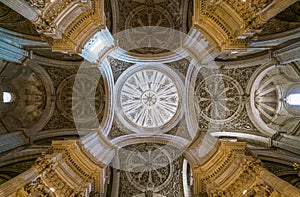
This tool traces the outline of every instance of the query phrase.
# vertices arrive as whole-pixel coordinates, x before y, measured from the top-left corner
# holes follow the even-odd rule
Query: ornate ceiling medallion
[[[200,115],[205,119],[210,122],[217,123],[222,123],[226,122],[231,121],[237,117],[241,112],[243,108],[243,104],[242,99],[243,91],[241,87],[238,82],[231,77],[221,74],[215,74],[217,75],[212,75],[206,78],[202,81],[196,86],[195,95],[195,99],[196,107]]]
[[[163,149],[159,146],[154,144],[152,145],[147,145],[141,144],[130,154],[126,160],[126,164],[128,165],[128,170],[124,173],[126,173],[127,178],[135,188],[143,192],[151,191],[154,192],[158,192],[160,191],[169,184],[171,180],[174,173],[174,167],[172,164],[172,158],[169,154],[167,150]]]
[[[102,83],[98,83],[97,80],[88,75],[84,74],[80,74],[76,75],[72,75],[64,80],[59,86],[57,92],[58,99],[57,102],[57,106],[63,116],[71,121],[74,121],[80,123],[87,122],[96,119],[99,114],[103,111],[105,105],[104,102],[104,88]],[[76,77],[76,83],[74,82]]]
[[[140,64],[131,67],[124,72],[119,78],[116,85],[115,98],[116,114],[123,124],[129,129],[139,133],[146,133],[153,134],[148,131],[163,132],[172,128],[178,122],[182,100],[181,102],[182,89],[183,85],[178,75],[171,69],[161,64]]]
[[[135,46],[131,52],[142,54],[157,54],[167,52],[172,39],[174,39],[174,35],[166,28],[174,29],[174,25],[172,21],[172,17],[167,10],[157,5],[151,6],[141,6],[133,10],[126,21],[125,26],[126,29],[134,29],[132,33],[126,33],[126,37],[128,41],[131,46]],[[154,46],[162,46],[159,48]],[[156,28],[158,27],[165,27],[163,28]]]

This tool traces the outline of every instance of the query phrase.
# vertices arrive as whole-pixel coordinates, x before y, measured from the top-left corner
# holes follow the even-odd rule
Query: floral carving
[[[30,183],[24,187],[24,191],[30,196],[34,196],[49,197],[53,197],[57,196],[50,190],[50,188],[45,185],[41,177],[38,177]]]
[[[238,84],[237,86],[241,91],[239,94],[236,90],[235,93],[241,100],[238,99],[238,102],[241,102],[241,106],[238,116],[238,118],[234,118],[225,122],[223,121],[212,121],[208,118],[204,118],[199,111],[200,107],[197,107],[198,117],[198,125],[201,130],[206,130],[210,128],[214,129],[215,128],[229,130],[234,130],[240,132],[257,132],[257,130],[250,120],[244,107],[245,102],[249,96],[243,95],[249,82],[250,78],[255,71],[259,66],[251,66],[253,67],[241,68],[219,69],[220,70],[201,68],[196,81],[197,87],[196,85],[196,89],[205,79],[215,75],[225,76],[229,76],[229,80],[229,81],[233,80]],[[195,103],[197,106],[198,101],[201,96],[201,91],[195,91]],[[203,94],[208,98],[208,94],[204,92]],[[224,82],[228,81],[224,78]],[[210,84],[209,82],[204,84]],[[204,106],[203,107],[205,110]]]
[[[201,116],[208,121],[217,122],[224,122],[229,121],[237,117],[237,116],[242,109],[243,105],[242,100],[243,91],[237,81],[230,77],[222,74],[216,74],[218,75],[213,75],[206,78],[197,85],[195,92],[196,95],[195,100],[196,106]]]
[[[164,29],[158,28],[153,33],[147,30],[146,26],[158,27],[162,27],[174,29],[181,31],[183,28],[183,23],[181,15],[182,11],[181,12],[182,6],[178,1],[154,0],[153,1],[135,0],[131,1],[125,0],[120,0],[119,4],[120,6],[119,11],[120,22],[118,25],[118,31],[122,31],[128,29],[134,28],[141,27],[141,31],[137,31],[133,34],[137,35],[132,37],[132,33],[127,35],[130,46],[136,46],[136,49],[132,50],[132,52],[143,54],[155,54],[167,52],[169,50],[163,49],[167,46],[175,43],[170,41],[176,38],[168,32],[164,32]],[[148,47],[147,43],[154,44],[162,47]],[[144,48],[139,46],[144,45]]]
[[[169,197],[179,197],[183,195],[182,180],[181,170],[182,162],[182,158],[179,158],[173,161],[172,160],[172,154],[174,154],[175,149],[170,147],[166,148],[162,148],[160,144],[136,144],[126,148],[129,150],[131,150],[132,154],[128,155],[127,159],[124,160],[124,165],[128,166],[128,171],[121,171],[120,195],[125,197],[134,196],[143,196],[148,195],[152,196],[161,195]]]
[[[143,127],[152,128],[161,126],[170,121],[175,114],[177,110],[179,104],[178,91],[176,86],[172,80],[168,76],[163,73],[156,70],[143,70],[135,73],[126,80],[121,90],[121,104],[123,111],[128,118],[137,125]]]
[[[64,80],[60,85],[58,89],[58,100],[57,104],[58,108],[62,113],[63,116],[72,121],[81,122],[87,122],[92,120],[96,118],[104,109],[104,100],[103,102],[104,94],[104,89],[103,84],[99,83],[94,79],[87,75],[82,74],[80,75],[73,75]]]

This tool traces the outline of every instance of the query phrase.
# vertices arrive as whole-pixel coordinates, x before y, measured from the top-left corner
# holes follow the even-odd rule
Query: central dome
[[[120,77],[116,85],[115,97],[116,101],[116,113],[123,124],[131,129],[134,127],[137,131],[155,130],[159,131],[164,127],[169,125],[178,116],[180,103],[181,87],[177,74],[171,69],[164,65],[135,65],[126,70]]]
[[[177,110],[178,106],[178,91],[173,81],[165,74],[157,70],[145,69],[140,71],[136,72],[127,79],[123,85],[121,91],[121,104],[122,110],[129,119],[138,126],[149,128],[153,128],[161,126],[170,121],[175,114]]]

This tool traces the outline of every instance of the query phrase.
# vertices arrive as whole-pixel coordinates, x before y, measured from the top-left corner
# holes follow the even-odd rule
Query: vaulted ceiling
[[[12,1],[1,0],[0,7],[0,92],[10,92],[15,98],[9,103],[0,102],[0,184],[8,180],[29,168],[35,159],[49,148],[51,141],[59,139],[77,139],[95,131],[100,131],[107,142],[124,147],[131,152],[150,152],[160,146],[172,136],[183,144],[169,147],[160,154],[161,159],[170,159],[172,154],[182,147],[186,150],[194,143],[200,143],[204,154],[209,152],[217,139],[227,141],[242,141],[248,143],[248,148],[261,159],[269,171],[300,188],[299,168],[294,169],[293,164],[300,164],[300,109],[287,104],[285,99],[289,94],[300,90],[300,1],[279,1],[265,0],[261,1],[151,0],[112,0],[64,1],[21,1],[29,12],[14,11]],[[153,186],[157,196],[182,196],[184,190],[181,175],[184,157],[181,156],[171,161],[169,166],[153,173],[153,180],[144,174],[122,171],[118,175],[119,183],[118,188],[119,196],[136,196],[148,186]],[[133,163],[144,158],[145,154],[136,159],[133,153],[123,160]],[[107,185],[107,193],[114,193],[111,187]],[[164,106],[154,111],[154,104]],[[101,48],[97,44],[99,40],[105,46]],[[114,171],[112,167],[109,176],[114,177]],[[31,14],[38,18],[30,18]],[[128,182],[134,183],[127,187]],[[149,134],[148,139],[143,139]]]

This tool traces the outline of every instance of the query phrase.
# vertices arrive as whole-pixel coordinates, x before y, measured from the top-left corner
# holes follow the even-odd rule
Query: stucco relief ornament
[[[45,19],[40,22],[36,24],[35,25],[38,33],[46,33],[53,34],[55,31],[55,26],[50,20],[46,19]]]
[[[151,191],[152,192],[157,192],[164,188],[168,184],[169,184],[172,178],[173,172],[172,158],[166,150],[162,149],[156,145],[147,145],[149,146],[140,145],[129,155],[126,162],[127,166],[126,176],[131,182],[135,188],[143,192]],[[166,165],[167,162],[170,165]]]
[[[132,67],[121,75],[118,81],[117,81],[115,94],[117,110],[117,115],[122,123],[128,128],[138,133],[143,133],[147,132],[152,135],[151,131],[159,131],[164,127],[172,124],[178,116],[180,112],[181,94],[180,86],[177,79],[175,80],[176,76],[171,75],[175,72],[170,69],[164,70],[164,65],[137,65]]]
[[[138,53],[145,54],[149,53],[152,54],[156,54],[166,52],[166,48],[172,43],[171,40],[174,39],[172,32],[168,32],[168,29],[157,28],[155,27],[159,27],[174,28],[174,25],[172,21],[172,18],[167,11],[163,8],[154,4],[154,2],[146,1],[147,6],[142,6],[135,9],[130,13],[126,21],[125,26],[126,29],[132,29],[133,27],[134,34],[130,33],[125,33],[128,40],[128,44],[135,46],[133,52]],[[158,44],[161,46],[160,48],[152,47]],[[147,46],[145,47],[139,47],[141,46]],[[140,27],[140,29],[135,27]]]
[[[49,187],[46,186],[41,177],[38,177],[30,183],[25,186],[24,185],[24,190],[28,195],[29,196],[44,196],[55,197],[56,195],[51,191]]]
[[[96,119],[99,114],[103,111],[104,106],[103,101],[104,95],[103,88],[101,83],[97,83],[97,80],[85,74],[79,74],[77,75],[72,75],[64,80],[59,86],[57,92],[58,97],[57,106],[60,111],[64,117],[72,121],[79,122],[87,122]],[[78,81],[74,83],[76,76]]]
[[[29,0],[28,3],[30,6],[35,7],[39,9],[40,9],[44,8],[46,3],[47,3],[48,0]]]
[[[208,77],[203,80],[196,88],[196,95],[195,99],[196,107],[199,113],[202,117],[208,121],[213,122],[221,123],[225,122],[230,121],[237,117],[240,113],[242,109],[243,105],[242,99],[243,91],[241,87],[236,80],[228,76],[220,74],[216,74]]]
[[[139,126],[144,127],[150,128],[162,126],[166,123],[173,117],[177,110],[178,104],[178,93],[177,89],[175,85],[169,77],[162,73],[158,71],[154,70],[143,70],[137,72],[129,78],[127,79],[122,88],[121,93],[121,105],[126,116],[133,122]]]

